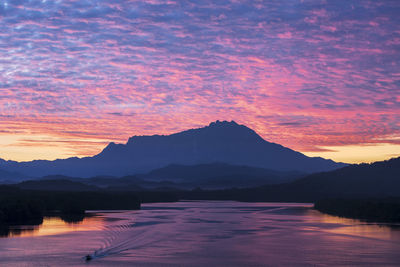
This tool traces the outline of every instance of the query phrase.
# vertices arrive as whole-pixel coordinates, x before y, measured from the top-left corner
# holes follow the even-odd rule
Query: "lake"
[[[228,201],[184,201],[186,202],[143,204],[141,210],[133,211],[100,211],[78,223],[67,223],[57,218],[45,218],[42,225],[14,227],[7,236],[0,238],[0,266],[308,266],[369,265],[400,266],[400,228],[374,224],[325,215],[312,209],[312,204],[276,203],[247,203]],[[95,259],[86,263],[83,257],[90,253]]]

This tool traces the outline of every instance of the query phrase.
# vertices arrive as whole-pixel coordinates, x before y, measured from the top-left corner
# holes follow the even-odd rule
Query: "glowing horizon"
[[[204,1],[186,2],[153,0],[141,1],[81,1],[3,1],[0,5],[0,96],[0,158],[19,161],[90,156],[97,154],[110,142],[125,143],[131,135],[169,134],[192,128],[202,127],[216,120],[233,120],[254,130],[267,141],[277,143],[310,156],[318,156],[348,163],[370,162],[400,156],[400,10],[400,3],[395,1],[350,0],[329,2],[312,0],[280,1]]]

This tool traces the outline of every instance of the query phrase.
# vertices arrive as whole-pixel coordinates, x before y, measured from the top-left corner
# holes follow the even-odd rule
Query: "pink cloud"
[[[165,134],[205,125],[214,120],[234,120],[252,127],[266,139],[298,150],[317,151],[323,146],[369,143],[399,132],[399,63],[398,42],[400,35],[398,19],[392,11],[400,8],[397,4],[384,4],[377,10],[374,3],[365,4],[352,1],[351,5],[370,10],[364,16],[336,3],[330,4],[313,2],[283,7],[281,2],[252,5],[243,1],[232,3],[213,3],[201,1],[189,4],[170,2],[165,5],[156,0],[141,4],[118,1],[112,4],[98,2],[99,6],[74,8],[76,3],[68,2],[46,6],[34,11],[18,9],[12,17],[2,18],[0,80],[0,127],[9,131],[56,136],[62,140],[71,138],[98,139],[84,146],[78,141],[73,152],[79,155],[100,150],[105,140],[123,142],[135,134]],[[396,143],[391,138],[384,142]],[[29,144],[29,138],[23,144]]]

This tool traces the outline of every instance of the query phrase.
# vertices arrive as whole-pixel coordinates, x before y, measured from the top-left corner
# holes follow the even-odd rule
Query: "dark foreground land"
[[[0,225],[32,224],[37,225],[42,223],[44,216],[57,216],[67,222],[81,221],[85,215],[85,210],[129,210],[140,209],[140,203],[163,202],[173,202],[181,200],[231,200],[247,202],[310,202],[315,203],[315,209],[321,212],[336,216],[358,219],[376,222],[400,223],[400,198],[331,198],[327,199],[318,194],[300,193],[295,194],[292,190],[282,190],[281,186],[240,189],[212,190],[198,190],[142,191],[109,191],[105,190],[93,191],[78,191],[80,192],[25,190],[11,186],[0,186]]]

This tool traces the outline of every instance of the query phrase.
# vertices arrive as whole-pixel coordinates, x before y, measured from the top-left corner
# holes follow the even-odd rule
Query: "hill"
[[[400,196],[400,157],[384,161],[367,164],[352,165],[336,170],[330,172],[316,173],[293,182],[292,186],[300,190],[305,190],[323,194],[349,196],[370,196],[381,197]]]
[[[330,198],[343,198],[347,199],[366,198],[383,198],[400,197],[400,157],[384,161],[367,164],[361,164],[348,166],[334,171],[318,173],[312,174],[289,183],[274,185],[268,185],[246,189],[225,190],[201,192],[195,192],[186,195],[182,198],[197,199],[226,199],[248,201],[277,201],[300,202],[314,202],[318,200]]]
[[[281,183],[304,175],[303,173],[297,172],[287,172],[271,170],[262,168],[239,165],[234,165],[223,163],[211,163],[207,164],[189,165],[172,164],[165,167],[154,170],[145,175],[141,176],[149,180],[159,180],[182,181],[188,182],[189,181],[195,181],[212,179],[216,177],[232,176],[233,175],[249,177],[259,177],[269,181],[265,183]]]
[[[96,187],[88,185],[78,182],[71,181],[69,180],[60,179],[58,180],[37,180],[31,181],[33,180],[22,182],[16,185],[19,188],[25,190],[29,190],[52,191],[62,191],[75,192],[73,191],[79,192],[96,191],[97,189]]]
[[[277,184],[292,181],[300,177],[304,176],[304,173],[296,172],[287,172],[271,170],[262,168],[239,165],[234,165],[223,163],[209,163],[211,164],[187,165],[172,164],[165,167],[154,170],[144,175],[139,175],[140,178],[147,181],[168,181],[173,183],[186,185],[186,188],[195,188],[200,187],[204,189],[208,189],[229,188],[236,187],[240,188],[245,187],[251,187],[269,184]]]

